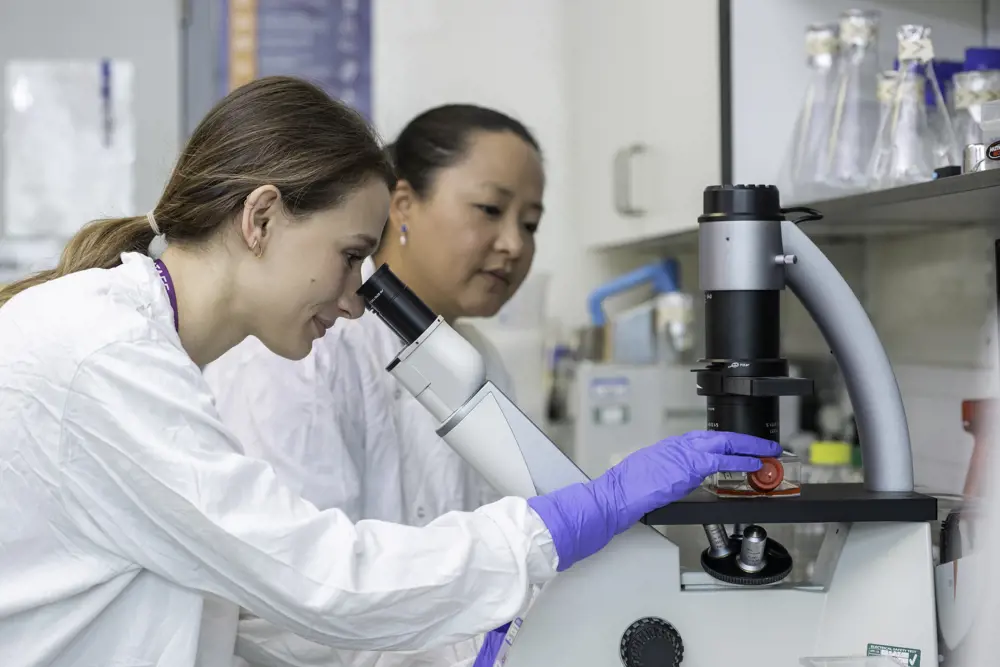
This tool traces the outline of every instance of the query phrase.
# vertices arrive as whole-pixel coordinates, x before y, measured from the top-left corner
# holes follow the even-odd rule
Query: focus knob
[[[663,619],[652,617],[647,617],[635,621],[623,634],[620,644],[620,656],[624,667],[679,667],[683,659],[683,645],[680,635],[672,625]]]

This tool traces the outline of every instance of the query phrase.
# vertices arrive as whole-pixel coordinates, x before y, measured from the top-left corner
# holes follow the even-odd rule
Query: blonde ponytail
[[[57,266],[53,269],[40,272],[10,284],[0,289],[0,308],[17,294],[29,288],[59,277],[92,268],[112,268],[120,264],[120,257],[123,252],[146,252],[154,234],[145,216],[139,217],[97,220],[86,225],[70,239],[63,251]]]

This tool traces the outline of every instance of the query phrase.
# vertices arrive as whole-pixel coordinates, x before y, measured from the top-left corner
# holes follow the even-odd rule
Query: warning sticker
[[[921,650],[886,645],[869,643],[867,646],[867,657],[883,656],[891,658],[904,667],[920,667]]]

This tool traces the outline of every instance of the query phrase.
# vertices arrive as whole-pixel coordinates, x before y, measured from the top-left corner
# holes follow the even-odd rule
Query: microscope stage
[[[913,492],[905,493],[877,492],[867,491],[862,484],[803,484],[798,497],[759,497],[745,498],[719,497],[701,487],[683,499],[645,515],[643,522],[649,525],[692,525],[746,523],[768,524],[786,523],[881,522],[917,522],[932,521],[937,518],[937,500],[933,497]]]

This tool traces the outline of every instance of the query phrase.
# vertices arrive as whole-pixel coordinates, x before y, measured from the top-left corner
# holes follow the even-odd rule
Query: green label
[[[869,643],[867,646],[867,657],[885,656],[893,659],[901,665],[908,667],[920,667],[921,650],[886,645]]]

